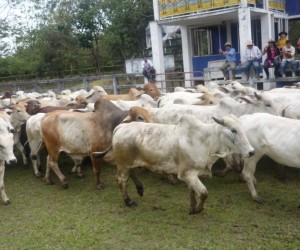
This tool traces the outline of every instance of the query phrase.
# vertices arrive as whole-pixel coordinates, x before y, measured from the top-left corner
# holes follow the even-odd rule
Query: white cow
[[[158,107],[163,107],[168,105],[172,105],[174,102],[174,100],[179,99],[183,100],[184,99],[188,101],[189,102],[193,101],[195,102],[199,102],[200,99],[203,94],[204,93],[199,93],[181,92],[171,92],[173,93],[168,93],[158,99]]]
[[[8,164],[16,163],[17,161],[15,155],[14,157],[13,148],[14,141],[13,138],[13,134],[8,131],[8,127],[10,127],[9,123],[6,119],[0,118],[0,190],[3,202],[6,205],[10,203],[9,199],[6,194],[5,190],[4,181],[5,166],[5,162]]]
[[[253,157],[244,160],[244,168],[242,174],[250,190],[253,200],[262,204],[263,200],[258,194],[255,188],[256,180],[254,176],[257,163],[265,154],[276,162],[286,166],[300,168],[300,150],[299,152],[300,144],[299,140],[300,134],[300,121],[271,115],[269,114],[258,113],[251,115],[246,115],[239,118],[242,126],[246,133],[251,145],[254,147],[256,153]]]
[[[28,138],[28,142],[31,150],[31,157],[32,163],[34,170],[35,175],[40,178],[41,174],[39,170],[38,166],[40,163],[40,157],[39,153],[40,151],[44,146],[42,136],[40,131],[40,127],[41,119],[47,114],[45,113],[39,113],[35,115],[33,115],[27,120],[26,127],[26,133]]]
[[[40,156],[39,152],[45,147],[42,136],[40,128],[41,126],[41,122],[42,118],[47,114],[45,113],[39,113],[35,115],[33,115],[27,120],[26,127],[26,133],[28,137],[28,141],[31,151],[31,158],[34,171],[34,172],[37,177],[41,177],[42,175],[39,170],[40,162],[41,164]],[[71,173],[77,173],[78,178],[79,177],[83,177],[83,175],[81,171],[81,159],[74,158],[70,157],[74,162],[74,166],[71,171]]]
[[[299,119],[300,117],[300,93],[294,93],[290,92],[285,93],[275,92],[267,92],[268,96],[270,96],[275,104],[278,114],[281,116],[294,119]]]
[[[112,103],[118,107],[123,110],[130,110],[131,107],[135,106],[139,106],[147,108],[153,108],[157,107],[157,101],[155,101],[152,97],[147,94],[141,94],[143,95],[139,96],[137,100],[131,101],[127,101],[121,100],[111,101]]]
[[[127,191],[127,183],[130,170],[139,166],[147,168],[154,172],[170,174],[177,174],[179,179],[187,183],[190,190],[191,204],[190,214],[198,213],[203,210],[203,205],[207,197],[207,190],[198,177],[211,177],[211,168],[218,158],[228,156],[226,155],[239,152],[244,157],[249,157],[253,155],[254,151],[235,116],[228,116],[220,119],[213,118],[219,124],[206,124],[201,122],[191,115],[183,115],[177,125],[155,124],[140,124],[135,122],[127,124],[121,124],[115,128],[112,143],[112,154],[114,162],[117,166],[117,181],[123,193],[125,204],[131,207],[136,205],[134,201],[129,198]],[[135,182],[139,195],[143,195],[143,188],[141,182]],[[93,153],[94,157],[99,156],[103,157],[104,153]],[[104,157],[104,161],[111,157],[109,154]]]
[[[16,104],[12,106],[10,112],[10,122],[14,129],[13,132],[14,144],[20,152],[22,156],[23,164],[26,165],[28,164],[27,158],[25,153],[24,148],[20,140],[21,132],[21,126],[26,123],[27,119],[31,116],[26,112],[26,108],[22,105],[20,104]]]
[[[147,109],[153,117],[153,121],[157,123],[171,124],[175,124],[179,121],[180,117],[184,114],[190,114],[194,116],[203,122],[209,123],[213,122],[212,116],[216,116],[221,117],[229,114],[233,114],[239,117],[240,116],[245,114],[249,114],[257,112],[263,112],[270,113],[276,115],[278,114],[274,104],[272,100],[268,95],[264,94],[256,94],[256,100],[246,99],[248,98],[242,98],[246,103],[239,103],[231,98],[222,99],[219,105],[209,106],[182,105],[177,105],[175,104],[161,108],[153,108]]]

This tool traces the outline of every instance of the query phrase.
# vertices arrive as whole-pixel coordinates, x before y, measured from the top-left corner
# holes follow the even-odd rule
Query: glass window
[[[192,30],[192,34],[193,48],[194,56],[197,56],[208,55],[212,54],[212,47],[211,30],[209,29],[200,28],[196,28]]]

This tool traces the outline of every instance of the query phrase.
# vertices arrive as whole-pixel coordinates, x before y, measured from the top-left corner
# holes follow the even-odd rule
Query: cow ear
[[[225,123],[223,118],[219,118],[212,116],[214,117],[212,117],[215,122],[223,126],[224,126]]]
[[[239,98],[248,104],[253,104],[253,101],[246,97],[239,97]]]
[[[228,88],[221,86],[219,86],[218,89],[222,92],[226,93],[230,93],[233,91]]]
[[[232,132],[230,130],[226,129],[225,133],[225,137],[232,143],[234,144],[234,136]]]
[[[137,115],[135,120],[141,122],[145,122],[145,118],[140,114]]]

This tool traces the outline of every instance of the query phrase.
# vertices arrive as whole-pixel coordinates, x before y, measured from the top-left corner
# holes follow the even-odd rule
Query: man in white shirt
[[[155,74],[156,72],[151,61],[146,57],[145,56],[142,62],[142,66],[144,78],[145,76],[149,82],[151,82],[155,81]]]
[[[286,41],[286,45],[282,50],[282,54],[283,56],[282,61],[280,67],[280,71],[282,76],[284,76],[285,69],[287,68],[288,64],[291,64],[292,68],[293,76],[295,76],[295,72],[297,71],[297,62],[294,57],[295,55],[295,48],[292,46],[290,41],[288,40]]]
[[[247,48],[243,58],[245,63],[243,64],[242,69],[246,76],[246,80],[249,80],[249,75],[250,67],[253,66],[255,71],[255,76],[258,81],[260,78],[259,74],[260,72],[260,60],[262,56],[262,54],[260,50],[256,45],[255,47],[253,43],[250,39],[250,41],[247,41],[246,44]]]

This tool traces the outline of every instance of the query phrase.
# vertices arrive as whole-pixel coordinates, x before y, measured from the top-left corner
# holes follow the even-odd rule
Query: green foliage
[[[91,0],[75,0],[71,1],[59,0],[49,0],[45,6],[40,0],[34,0],[25,10],[29,20],[26,23],[15,25],[14,29],[6,23],[0,24],[1,31],[0,38],[6,36],[13,30],[16,41],[16,52],[10,57],[8,57],[10,51],[7,44],[0,44],[2,55],[7,57],[2,64],[9,68],[1,69],[1,76],[16,74],[20,75],[29,74],[39,77],[63,77],[66,71],[71,73],[73,69],[82,67],[87,68],[94,68],[96,73],[100,73],[100,69],[105,69],[109,66],[123,64],[124,60],[133,56],[142,54],[145,47],[145,29],[149,21],[153,19],[152,1],[144,0],[126,0],[122,1],[116,0],[107,1]],[[24,2],[18,0],[14,0],[14,5],[20,8],[24,6]],[[33,26],[31,20],[35,20]]]
[[[130,58],[130,57],[142,54],[145,47],[145,30],[149,22],[149,21],[153,20],[153,12],[152,1],[142,0],[133,1],[131,0],[117,1],[119,0],[115,0],[111,1],[105,1],[105,13],[107,17],[109,24],[105,32],[105,41],[108,45],[112,54],[117,57],[124,59]]]
[[[290,28],[289,31],[289,38],[292,42],[292,45],[295,46],[296,46],[297,42],[300,37],[300,32],[299,34],[300,26],[300,20],[290,20],[289,23]]]

